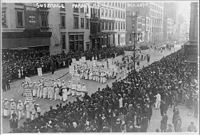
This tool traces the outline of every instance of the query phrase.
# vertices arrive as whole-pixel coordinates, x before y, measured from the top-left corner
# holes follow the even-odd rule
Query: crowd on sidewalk
[[[123,49],[118,47],[111,47],[113,48],[109,48],[100,50],[90,50],[83,52],[70,52],[67,54],[63,53],[51,56],[49,53],[49,50],[2,50],[2,62],[3,72],[2,78],[3,90],[5,91],[10,89],[10,83],[14,80],[18,79],[23,78],[26,76],[30,76],[38,74],[37,73],[37,68],[42,68],[42,72],[44,73],[48,72],[52,72],[60,68],[67,67],[71,64],[71,59],[74,58],[78,59],[82,57],[82,56],[86,56],[86,59],[92,59],[92,57],[96,57],[97,59],[101,59],[113,57],[120,55],[124,53]]]
[[[44,113],[44,114],[33,120],[28,119],[24,122],[22,127],[17,128],[13,132],[53,132],[146,132],[150,123],[155,103],[156,103],[156,108],[160,110],[162,118],[161,123],[161,131],[164,132],[168,131],[171,132],[180,132],[182,131],[181,127],[182,123],[181,113],[178,108],[178,104],[188,104],[193,107],[195,118],[198,114],[198,105],[197,101],[198,99],[197,82],[196,84],[197,76],[197,69],[196,65],[188,64],[184,62],[184,56],[180,50],[144,68],[138,72],[134,71],[130,72],[126,78],[120,81],[115,81],[111,87],[107,86],[101,90],[101,88],[90,96],[86,94],[82,99],[77,98],[75,102],[70,102],[65,105],[59,104],[54,108],[50,107],[50,110]],[[173,123],[168,123],[167,111],[169,107],[173,107],[174,109]],[[188,128],[188,131],[194,132],[194,125],[190,124]]]

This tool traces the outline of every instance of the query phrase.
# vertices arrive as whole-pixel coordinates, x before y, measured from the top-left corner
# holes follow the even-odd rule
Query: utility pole
[[[132,23],[133,24],[133,17],[135,22],[134,22],[134,31],[132,26],[132,33],[131,34],[134,34],[133,36],[130,37],[133,38],[134,35],[134,71],[136,70],[135,63],[136,63],[135,56],[136,56],[136,43],[137,43],[137,14],[139,13],[136,11],[135,14],[133,15],[133,11],[131,15]],[[134,32],[134,33],[133,33]],[[132,40],[133,41],[133,40]],[[132,43],[133,43],[133,42]]]

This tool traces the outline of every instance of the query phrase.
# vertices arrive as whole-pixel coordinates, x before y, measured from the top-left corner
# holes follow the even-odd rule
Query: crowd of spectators
[[[37,68],[42,68],[42,72],[44,73],[49,72],[53,69],[54,70],[61,68],[67,67],[71,64],[71,59],[74,58],[78,59],[83,56],[86,56],[86,59],[92,59],[92,57],[94,57],[98,59],[101,59],[113,57],[120,55],[122,55],[124,52],[122,48],[114,47],[113,48],[109,48],[100,50],[90,50],[83,52],[70,52],[67,54],[63,53],[55,55],[51,55],[49,54],[49,50],[29,50],[31,49],[23,50],[2,50],[2,54],[3,78],[3,89],[4,91],[9,89],[10,88],[9,83],[16,79],[23,78],[26,76],[28,77],[37,74]]]
[[[100,89],[91,95],[87,95],[82,99],[77,98],[75,102],[70,102],[65,105],[61,103],[54,108],[50,107],[50,110],[32,121],[28,120],[23,123],[23,126],[13,132],[24,132],[28,133],[39,132],[146,132],[152,115],[152,110],[156,99],[155,95],[159,93],[161,96],[161,101],[160,110],[163,118],[161,131],[174,131],[181,132],[180,115],[181,117],[178,107],[179,104],[189,104],[195,108],[198,108],[197,102],[198,96],[196,79],[197,80],[197,65],[188,64],[184,62],[184,56],[180,50],[144,68],[139,71],[132,71],[124,80],[116,81],[112,84],[112,87],[107,86],[106,88]],[[167,114],[168,108],[174,106],[174,110],[173,123],[174,127],[172,130],[172,124],[167,123]],[[197,109],[194,109],[194,115],[198,114]],[[171,125],[171,129],[166,129],[167,125]]]

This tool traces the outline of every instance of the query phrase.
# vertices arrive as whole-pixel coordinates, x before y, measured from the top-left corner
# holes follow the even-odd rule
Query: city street
[[[3,98],[11,99],[12,98],[16,101],[20,100],[24,101],[25,99],[26,98],[22,97],[22,92],[23,92],[20,85],[23,80],[19,80],[17,81],[12,83],[11,86],[11,90],[7,91],[8,92],[3,92]],[[166,56],[180,49],[180,46],[175,46],[175,49],[174,49],[170,51],[166,50],[162,52],[162,53],[156,50],[150,50],[144,52],[147,53],[151,55],[150,64],[155,61],[159,60],[165,56]],[[68,81],[72,78],[68,72],[68,68],[65,69],[63,69],[56,71],[53,76],[51,73],[49,73],[42,75],[46,78],[55,78],[55,79],[59,78],[62,80]],[[88,91],[89,95],[90,94],[96,91],[97,91],[98,88],[102,88],[106,86],[107,84],[111,86],[113,81],[116,81],[114,80],[109,80],[106,84],[102,84],[92,81],[84,80],[80,80],[86,84]],[[187,129],[187,127],[191,121],[194,121],[197,125],[197,120],[194,119],[193,116],[188,116],[189,110],[184,106],[180,106],[181,117],[184,118],[182,124],[183,122],[183,131]],[[154,110],[153,113],[149,128],[148,129],[149,132],[153,132],[158,128],[159,130],[161,117],[160,115],[160,111],[158,110]],[[35,97],[36,102],[40,105],[42,112],[43,113],[49,110],[49,106],[51,106],[55,107],[57,103],[58,104],[62,101],[56,100],[58,101],[52,101],[45,99],[36,99]],[[7,134],[10,130],[9,122],[8,119],[3,119],[3,132]],[[168,112],[168,123],[171,123],[173,113],[171,107]],[[138,71],[139,70],[144,66],[148,66],[148,64],[146,60],[140,62],[140,67],[136,67]],[[33,82],[38,80],[39,76],[34,76],[30,78]],[[72,102],[75,98],[70,96],[68,102]],[[21,125],[24,121],[24,120],[20,120],[19,125]],[[115,59],[121,59],[122,56],[119,56]]]

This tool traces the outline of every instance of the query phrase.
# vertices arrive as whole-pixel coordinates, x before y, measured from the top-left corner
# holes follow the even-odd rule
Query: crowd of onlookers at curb
[[[13,132],[23,132],[27,133],[46,132],[147,132],[153,112],[154,107],[159,110],[162,117],[160,127],[156,132],[182,132],[183,119],[179,106],[180,104],[187,105],[193,110],[193,114],[197,119],[198,113],[198,89],[196,79],[197,81],[197,65],[189,64],[184,62],[185,57],[182,53],[182,49],[178,51],[142,69],[138,72],[133,70],[124,80],[116,81],[112,84],[112,87],[106,86],[106,88],[100,89],[90,96],[86,94],[84,97],[73,102],[70,102],[64,105],[61,103],[54,108],[50,107],[50,110],[41,115],[37,118],[33,120],[27,119],[20,128],[14,128]],[[168,110],[171,106],[173,109],[173,114],[172,123],[168,123]],[[189,132],[196,132],[197,130],[193,122],[185,129]]]

